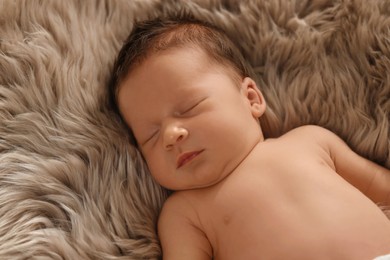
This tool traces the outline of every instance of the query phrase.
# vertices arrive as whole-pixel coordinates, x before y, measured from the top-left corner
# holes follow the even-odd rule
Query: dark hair
[[[160,51],[166,50],[171,48],[187,46],[198,47],[205,51],[211,59],[228,67],[233,68],[235,72],[242,77],[251,76],[250,67],[246,63],[240,51],[222,30],[209,23],[195,19],[194,17],[188,14],[180,14],[180,15],[143,21],[135,23],[132,31],[122,47],[115,62],[109,89],[112,101],[116,104],[118,89],[122,81],[132,69],[144,61],[147,57]]]
[[[117,96],[119,89],[121,83],[130,72],[147,58],[152,55],[164,50],[181,47],[192,47],[199,48],[207,54],[210,59],[232,70],[235,72],[233,77],[242,79],[247,76],[254,77],[251,67],[247,63],[239,49],[223,30],[209,23],[195,19],[194,17],[188,14],[178,14],[180,15],[137,22],[135,23],[132,31],[120,51],[113,68],[112,76],[109,88],[111,107],[121,116],[117,102]],[[132,137],[135,142],[134,136]]]

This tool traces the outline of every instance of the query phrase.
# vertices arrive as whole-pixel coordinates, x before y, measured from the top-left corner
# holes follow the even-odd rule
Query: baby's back
[[[314,142],[306,142],[299,139],[299,131],[283,137],[258,144],[252,152],[232,174],[220,183],[207,190],[196,190],[179,193],[178,196],[183,195],[194,206],[196,214],[189,216],[193,224],[204,232],[212,247],[214,259],[350,259],[363,260],[390,253],[390,222],[379,208],[369,199],[335,172],[331,158],[325,149]]]

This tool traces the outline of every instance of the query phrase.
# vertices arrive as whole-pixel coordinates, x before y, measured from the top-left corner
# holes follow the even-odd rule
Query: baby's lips
[[[185,165],[185,164],[189,162],[198,155],[202,152],[204,151],[202,150],[198,150],[200,151],[194,151],[181,153],[178,157],[177,160],[177,167],[178,169]]]

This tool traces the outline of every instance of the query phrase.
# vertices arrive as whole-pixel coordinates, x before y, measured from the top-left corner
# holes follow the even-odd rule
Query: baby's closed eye
[[[192,113],[197,111],[195,110],[200,107],[201,103],[207,98],[203,98],[199,100],[196,100],[198,101],[188,103],[189,105],[181,112],[180,113],[181,116],[188,116],[192,114]]]
[[[138,143],[141,147],[145,145],[154,139],[154,138],[158,136],[160,129],[160,127],[156,125],[155,124],[152,128],[151,126],[138,129],[139,131],[138,130],[139,136],[138,134],[137,140],[139,141]]]
[[[150,141],[158,134],[159,130],[156,130],[154,131],[146,137],[145,141],[141,142],[144,144]]]

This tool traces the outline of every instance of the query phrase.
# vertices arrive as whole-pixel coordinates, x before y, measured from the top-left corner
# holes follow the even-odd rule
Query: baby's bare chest
[[[354,222],[355,216],[374,209],[375,205],[367,200],[363,195],[347,183],[328,167],[324,167],[321,163],[305,164],[301,162],[287,166],[275,167],[262,167],[260,171],[249,167],[239,174],[232,175],[215,189],[202,197],[194,204],[197,209],[200,228],[203,229],[213,248],[216,255],[223,259],[234,256],[238,259],[244,259],[243,253],[247,254],[245,259],[256,259],[256,255],[272,255],[284,248],[285,252],[295,253],[310,250],[308,247],[315,245],[326,249],[331,242],[333,247],[337,247],[339,243],[338,239],[346,239],[331,231],[340,229],[351,230],[349,236],[355,232],[358,236],[363,234],[364,228],[360,228],[365,225],[369,226],[369,222],[360,221]],[[361,205],[352,208],[351,205]]]

